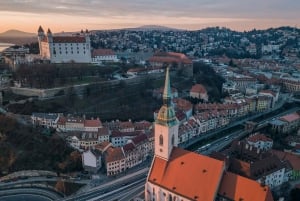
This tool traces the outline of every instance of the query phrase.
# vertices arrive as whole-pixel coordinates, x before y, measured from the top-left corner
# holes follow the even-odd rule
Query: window
[[[171,141],[172,145],[174,145],[174,135],[173,133]]]
[[[161,145],[162,147],[163,143],[163,136],[161,134],[159,137],[159,145]]]

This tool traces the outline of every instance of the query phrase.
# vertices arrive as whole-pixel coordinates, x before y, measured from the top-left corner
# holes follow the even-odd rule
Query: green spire
[[[166,72],[165,83],[163,95],[163,103],[167,105],[170,105],[171,104],[172,94],[170,84],[169,69],[169,67],[167,67]]]
[[[169,68],[166,69],[166,74],[164,90],[163,95],[163,105],[160,109],[156,120],[157,123],[168,126],[172,126],[176,124],[177,124],[178,121],[176,117],[174,109],[171,103],[172,99],[172,94],[170,85]]]

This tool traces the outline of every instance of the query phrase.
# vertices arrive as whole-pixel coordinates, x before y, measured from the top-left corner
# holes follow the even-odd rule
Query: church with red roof
[[[148,201],[230,201],[234,200],[239,201],[274,201],[269,187],[249,179],[227,171],[224,161],[212,158],[182,149],[178,147],[178,133],[179,123],[176,117],[172,102],[172,95],[170,86],[169,71],[167,68],[165,84],[163,95],[163,104],[159,111],[155,122],[154,137],[154,145],[155,153],[147,178],[145,186],[145,200]]]

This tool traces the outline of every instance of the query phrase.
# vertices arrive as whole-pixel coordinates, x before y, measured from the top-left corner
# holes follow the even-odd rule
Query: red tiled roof
[[[141,121],[139,122],[135,122],[134,124],[135,130],[146,130],[150,129],[153,125],[154,124],[148,121]]]
[[[272,154],[273,153],[278,156],[279,159],[281,160],[285,160],[289,161],[289,162],[291,165],[293,169],[294,170],[299,171],[300,169],[300,156],[294,155],[294,154],[281,151],[276,150],[272,150]]]
[[[270,90],[261,90],[260,93],[271,94],[274,98],[276,95],[276,93]]]
[[[87,127],[101,127],[102,125],[100,120],[99,119],[96,119],[92,120],[84,120],[84,126]]]
[[[224,162],[178,148],[174,147],[171,154],[169,161],[164,160],[158,157],[154,158],[153,164],[148,177],[148,182],[155,184],[169,190],[170,191],[183,196],[191,200],[195,200],[208,201],[214,200],[217,193],[218,188],[224,169]]]
[[[92,52],[92,57],[101,56],[116,55],[113,51],[114,50],[108,49],[94,49]]]
[[[190,92],[197,93],[207,93],[207,92],[204,86],[200,84],[195,84],[195,86],[194,84],[190,90]]]
[[[85,43],[86,41],[85,37],[79,36],[54,36],[53,39],[53,43]]]
[[[131,151],[135,149],[135,147],[133,143],[129,143],[125,145],[124,144],[123,149],[125,153]]]
[[[65,117],[61,116],[60,116],[57,123],[59,125],[65,125],[65,124],[67,120]]]
[[[157,52],[159,53],[155,53],[150,59],[149,57],[149,62],[153,62],[168,63],[173,63],[173,62],[177,63],[192,64],[192,61],[185,55],[181,53],[169,52]]]
[[[107,163],[121,160],[125,158],[125,157],[121,148],[122,147],[117,147],[115,148],[111,147],[109,148],[108,148],[106,152],[106,156],[105,158]]]
[[[110,142],[106,141],[100,143],[96,145],[95,144],[95,149],[99,150],[99,151],[103,152],[105,148],[109,147],[107,146],[112,146],[112,144]]]
[[[100,128],[98,128],[98,134],[101,136],[105,135],[109,135],[109,133],[110,133],[108,128],[104,127]]]
[[[292,122],[298,120],[299,120],[300,116],[296,113],[291,113],[293,114],[289,114],[281,117],[280,120],[282,120],[288,122]]]
[[[249,137],[248,138],[247,140],[251,142],[255,142],[262,141],[266,142],[267,141],[272,142],[273,140],[269,138],[262,134],[255,134]]]
[[[112,137],[117,137],[132,136],[136,136],[142,133],[141,131],[126,132],[116,131],[117,130],[113,131],[112,132],[111,138]]]
[[[142,142],[147,140],[148,139],[146,134],[141,134],[137,136],[132,139],[132,142],[136,145],[137,145]]]
[[[120,129],[133,128],[134,128],[134,126],[132,122],[131,121],[128,121],[124,122],[120,122]]]
[[[227,173],[224,173],[223,177],[218,193],[219,195],[228,199],[237,201],[241,200],[246,201],[273,201],[272,193],[271,192],[268,186],[262,186],[257,182],[238,175],[229,172],[225,172]]]

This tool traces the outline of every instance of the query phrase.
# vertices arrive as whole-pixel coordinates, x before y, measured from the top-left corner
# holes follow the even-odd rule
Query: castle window
[[[163,136],[161,134],[159,137],[159,145],[161,145],[162,147],[163,143]]]

